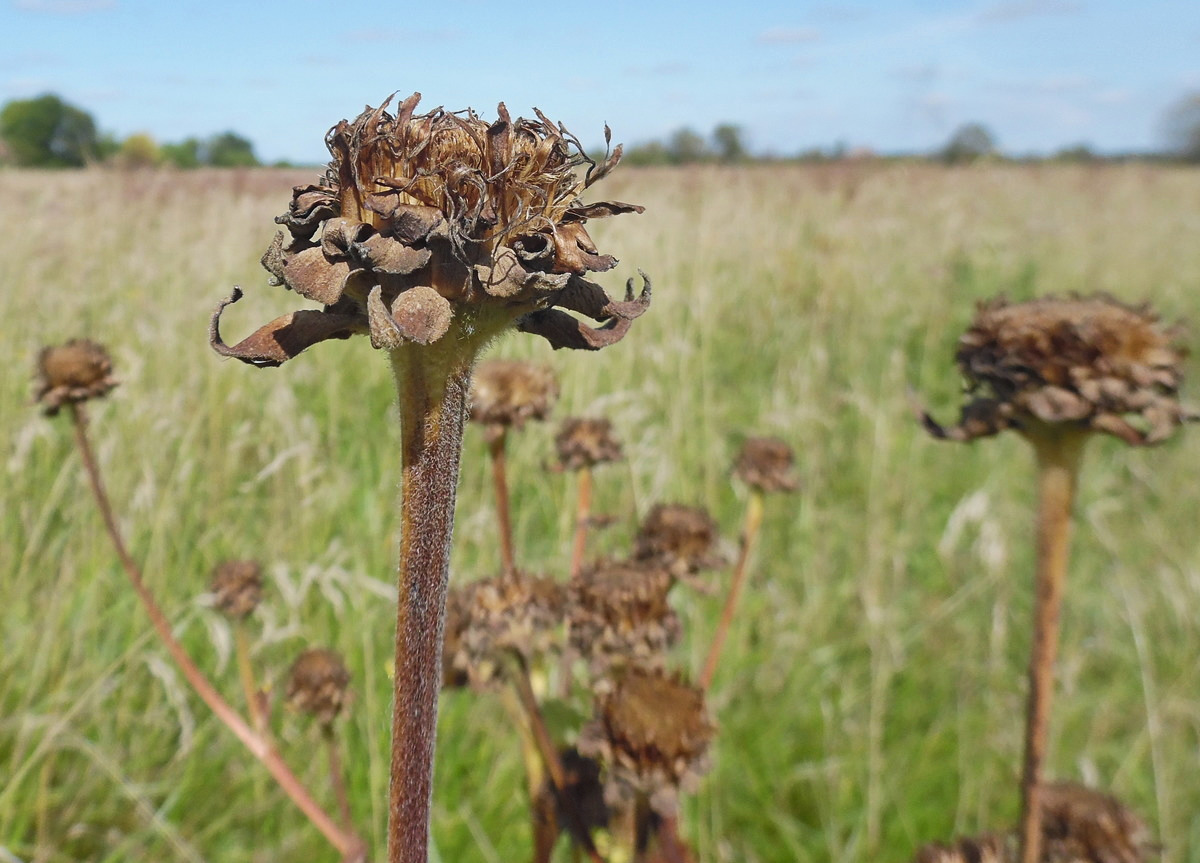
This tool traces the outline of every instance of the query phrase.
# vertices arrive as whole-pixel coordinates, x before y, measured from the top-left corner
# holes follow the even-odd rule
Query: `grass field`
[[[1031,587],[1032,458],[1015,435],[964,446],[933,442],[912,420],[905,393],[911,384],[946,421],[956,418],[960,383],[950,357],[978,298],[1105,290],[1125,300],[1151,299],[1167,320],[1192,318],[1191,345],[1200,337],[1200,171],[1139,166],[943,168],[862,163],[800,168],[619,170],[598,194],[647,205],[647,213],[588,225],[601,248],[622,258],[609,290],[642,267],[654,278],[654,305],[623,343],[596,355],[554,353],[531,336],[506,336],[490,353],[552,363],[563,384],[557,415],[608,415],[626,442],[627,463],[597,471],[597,507],[619,519],[593,546],[620,554],[641,515],[663,499],[708,506],[733,550],[745,492],[729,483],[729,462],[745,434],[776,434],[796,446],[804,489],[792,498],[770,498],[755,571],[713,690],[719,729],[712,773],[685,807],[684,830],[704,863],[906,861],[921,842],[1015,822]],[[107,542],[63,419],[48,421],[30,403],[28,374],[39,346],[83,334],[110,345],[122,385],[92,410],[92,433],[129,541],[182,640],[240,704],[227,625],[199,601],[212,566],[225,557],[256,557],[268,564],[269,588],[256,655],[266,678],[278,680],[303,645],[331,644],[348,658],[357,699],[345,726],[354,812],[381,860],[386,809],[398,452],[388,363],[363,339],[321,345],[279,370],[258,371],[214,356],[205,341],[209,313],[235,282],[251,289],[223,323],[230,341],[295,304],[257,265],[293,185],[309,173],[28,173],[0,171],[0,285],[0,443],[0,848],[22,862],[334,860],[336,856],[184,685],[154,638]],[[1167,863],[1200,860],[1200,429],[1188,429],[1159,450],[1133,451],[1108,438],[1090,444],[1077,508],[1049,773],[1114,791],[1147,817],[1164,843]],[[520,751],[497,699],[450,692],[443,698],[433,834],[443,862],[529,859]],[[546,473],[554,424],[529,428],[510,447],[518,554],[524,566],[562,574],[567,566],[574,490],[570,478]],[[499,567],[483,436],[468,428],[452,566],[455,580],[492,575]],[[686,629],[676,663],[696,671],[719,613],[720,596],[674,593]],[[320,788],[316,729],[288,715],[278,731],[282,750]],[[1192,358],[1189,394],[1200,402],[1200,364]]]

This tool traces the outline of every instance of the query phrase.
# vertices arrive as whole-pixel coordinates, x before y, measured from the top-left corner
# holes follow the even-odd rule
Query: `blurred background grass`
[[[947,420],[956,415],[959,385],[951,353],[979,298],[1104,290],[1126,300],[1151,299],[1167,320],[1195,318],[1200,271],[1200,172],[1163,167],[985,165],[958,169],[863,162],[812,166],[619,171],[600,193],[647,205],[647,213],[588,225],[601,248],[623,259],[608,287],[644,268],[655,282],[654,305],[622,344],[596,355],[556,353],[528,336],[506,336],[490,353],[552,364],[564,389],[556,415],[608,415],[625,440],[628,462],[597,472],[597,509],[619,517],[592,550],[623,554],[639,518],[659,500],[708,506],[734,548],[744,498],[727,471],[744,435],[775,434],[795,445],[805,488],[796,496],[770,499],[757,564],[713,691],[720,728],[712,773],[685,811],[685,829],[704,861],[905,861],[920,842],[1014,822],[1031,588],[1032,459],[1015,435],[961,447],[928,440],[910,416],[905,393],[910,384]],[[258,557],[270,574],[256,659],[273,682],[306,644],[336,646],[352,668],[357,701],[345,727],[354,811],[382,858],[387,776],[398,453],[388,368],[364,339],[322,345],[278,370],[258,371],[215,357],[205,343],[208,314],[235,282],[250,289],[224,321],[230,341],[296,303],[266,283],[258,262],[300,173],[0,172],[0,272],[8,310],[0,319],[0,431],[4,468],[0,549],[0,844],[24,861],[335,859],[333,853],[182,683],[155,641],[106,541],[63,420],[50,422],[29,405],[29,371],[40,345],[86,335],[111,347],[122,386],[92,410],[94,440],[130,542],[182,639],[239,704],[227,627],[199,602],[212,566],[224,557]],[[1193,428],[1158,450],[1134,452],[1107,438],[1090,444],[1078,506],[1049,773],[1114,790],[1150,820],[1171,863],[1200,860],[1200,498],[1195,493],[1200,437]],[[453,692],[442,700],[434,834],[442,860],[521,861],[530,847],[519,748],[496,701]],[[562,576],[568,563],[574,489],[570,477],[547,473],[555,424],[532,427],[512,440],[510,464],[519,563]],[[468,429],[452,567],[455,580],[494,574],[498,558],[483,435]],[[721,599],[676,591],[686,630],[676,663],[695,670],[713,629]],[[279,734],[284,753],[321,789],[324,760],[310,757],[317,729],[286,715]]]

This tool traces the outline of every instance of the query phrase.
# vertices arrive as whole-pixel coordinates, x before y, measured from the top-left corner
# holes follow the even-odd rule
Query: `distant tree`
[[[740,126],[728,123],[722,123],[715,127],[712,134],[712,138],[717,158],[721,161],[727,163],[744,162],[748,157],[748,152],[743,141],[743,132]]]
[[[997,150],[995,138],[987,127],[978,123],[969,123],[956,130],[949,140],[938,153],[940,160],[949,164],[955,164],[975,161],[980,158],[995,154]]]
[[[247,139],[230,130],[207,139],[200,148],[200,162],[215,167],[257,167],[260,163],[253,150],[253,144]]]
[[[135,169],[152,168],[161,163],[163,156],[161,149],[152,136],[147,133],[142,132],[130,135],[122,142],[118,151],[114,157],[114,161],[121,167]]]
[[[1200,162],[1200,92],[1195,92],[1187,95],[1175,103],[1168,109],[1164,118],[1164,130],[1168,151],[1173,155],[1190,162]]]
[[[1087,144],[1082,143],[1067,147],[1056,152],[1053,157],[1057,161],[1079,163],[1092,163],[1100,160],[1100,158]]]
[[[175,167],[185,169],[198,167],[201,163],[200,153],[201,143],[197,138],[190,137],[179,143],[167,143],[162,145],[161,150],[162,158],[166,163]]]
[[[681,128],[673,133],[668,141],[667,148],[670,160],[677,164],[687,164],[705,160],[710,154],[706,141],[701,135],[689,128]]]
[[[81,167],[98,157],[98,135],[95,122],[90,114],[65,102],[56,95],[47,94],[33,99],[10,101],[0,111],[0,138],[6,143],[9,156],[17,165],[33,167]]]
[[[668,164],[671,160],[666,148],[661,141],[654,140],[648,142],[638,143],[626,148],[624,152],[622,164],[637,166],[659,166]]]

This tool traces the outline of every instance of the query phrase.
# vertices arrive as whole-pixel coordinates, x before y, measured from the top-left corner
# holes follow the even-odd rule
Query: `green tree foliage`
[[[980,123],[968,123],[956,130],[949,140],[939,152],[939,159],[949,164],[970,163],[982,157],[994,155],[997,150],[996,140],[990,130]]]
[[[746,161],[749,155],[743,140],[743,135],[741,127],[728,123],[722,123],[715,127],[712,136],[717,158],[721,161],[727,163],[736,163]]]
[[[114,157],[114,161],[122,167],[134,169],[149,168],[157,166],[163,159],[162,151],[152,136],[147,133],[133,133],[123,141]]]
[[[215,167],[257,167],[260,163],[253,150],[253,144],[247,139],[231,131],[209,137],[200,148],[200,159],[203,164]]]
[[[58,95],[47,94],[33,99],[9,101],[0,111],[0,137],[4,142],[11,159],[18,165],[32,167],[81,167],[97,158],[99,153],[99,140],[96,125],[90,114],[65,102]]]
[[[1200,92],[1195,92],[1185,96],[1169,108],[1164,119],[1164,129],[1168,151],[1173,155],[1190,162],[1200,162]]]

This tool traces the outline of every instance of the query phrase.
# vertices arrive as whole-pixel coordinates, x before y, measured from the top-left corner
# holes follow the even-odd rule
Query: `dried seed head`
[[[261,600],[263,585],[261,565],[257,561],[247,560],[230,560],[218,564],[213,570],[210,587],[215,606],[226,615],[235,619],[243,619],[253,612]]]
[[[634,559],[645,561],[657,561],[668,569],[678,578],[705,569],[720,566],[725,562],[715,551],[718,534],[717,524],[705,509],[675,504],[657,504],[649,513],[642,523],[635,541]]]
[[[305,651],[295,660],[290,670],[286,696],[288,704],[291,708],[305,712],[315,717],[324,725],[330,725],[348,702],[350,675],[340,655],[331,649],[313,648]]]
[[[528,664],[535,664],[559,648],[565,612],[565,587],[552,579],[524,574],[517,578],[504,575],[463,585],[450,591],[447,606],[447,620],[443,654],[443,680],[453,685],[468,682],[477,687],[484,687],[503,676],[506,655],[517,654]]]
[[[389,113],[390,100],[332,128],[325,139],[332,159],[321,183],[295,187],[289,209],[275,221],[284,226],[261,259],[272,280],[325,307],[323,311],[303,310],[278,318],[235,346],[224,345],[217,328],[221,310],[242,296],[239,290],[215,311],[209,340],[217,352],[260,366],[277,366],[316,342],[368,332],[374,347],[391,351],[407,343],[426,345],[448,339],[461,340],[475,348],[510,325],[543,336],[556,348],[598,349],[618,341],[650,304],[649,281],[636,299],[630,281],[624,300],[612,301],[600,286],[584,278],[589,271],[611,270],[617,259],[599,252],[585,229],[588,220],[641,211],[643,207],[617,202],[581,203],[578,195],[616,166],[622,151],[618,146],[602,165],[589,160],[576,138],[538,112],[536,120],[512,119],[502,103],[495,121],[488,124],[472,111],[415,113],[420,94],[414,94]],[[590,327],[568,310],[602,324]]]
[[[582,754],[598,759],[607,769],[606,798],[610,805],[618,805],[643,796],[656,813],[669,816],[677,812],[679,791],[693,791],[708,767],[707,749],[716,729],[707,715],[704,692],[661,670],[631,668],[619,677],[613,690],[598,699],[595,719],[580,732],[578,747]]]
[[[963,837],[949,844],[930,843],[918,850],[913,863],[1016,863],[1014,850],[1001,835],[985,834],[979,837]]]
[[[519,361],[492,360],[478,364],[472,378],[470,404],[470,419],[478,423],[519,428],[528,420],[545,420],[559,395],[558,381],[549,367]]]
[[[34,398],[42,405],[46,416],[54,416],[64,404],[81,402],[105,396],[118,383],[112,375],[112,360],[104,347],[88,339],[73,339],[60,346],[45,347],[38,356]]]
[[[755,437],[745,441],[736,459],[733,473],[749,486],[763,492],[791,492],[799,488],[799,480],[793,475],[794,455],[792,448],[782,440],[766,437]]]
[[[568,585],[569,643],[572,651],[588,661],[595,687],[602,689],[611,683],[605,676],[612,668],[635,664],[650,666],[660,665],[665,659],[665,650],[679,639],[681,628],[678,618],[668,602],[668,594],[674,580],[670,572],[655,561],[632,561],[621,562],[601,561],[584,568]]]
[[[577,470],[623,459],[621,443],[614,435],[611,422],[603,418],[568,418],[563,423],[555,439],[561,469]]]
[[[1074,783],[1049,784],[1042,790],[1042,808],[1043,858],[1054,861],[1084,861],[1100,863],[1143,863],[1157,856],[1157,846],[1151,839],[1147,826],[1139,817],[1116,798]]]
[[[921,418],[930,433],[939,438],[966,441],[1012,428],[1031,433],[1048,425],[1068,424],[1079,429],[1105,432],[1136,446],[1163,442],[1189,416],[1178,401],[1184,351],[1174,343],[1176,332],[1163,327],[1148,306],[1131,307],[1099,294],[1088,297],[1046,298],[1011,305],[1002,297],[980,304],[973,324],[960,339],[956,359],[972,395],[957,426],[945,429],[924,413]]]

